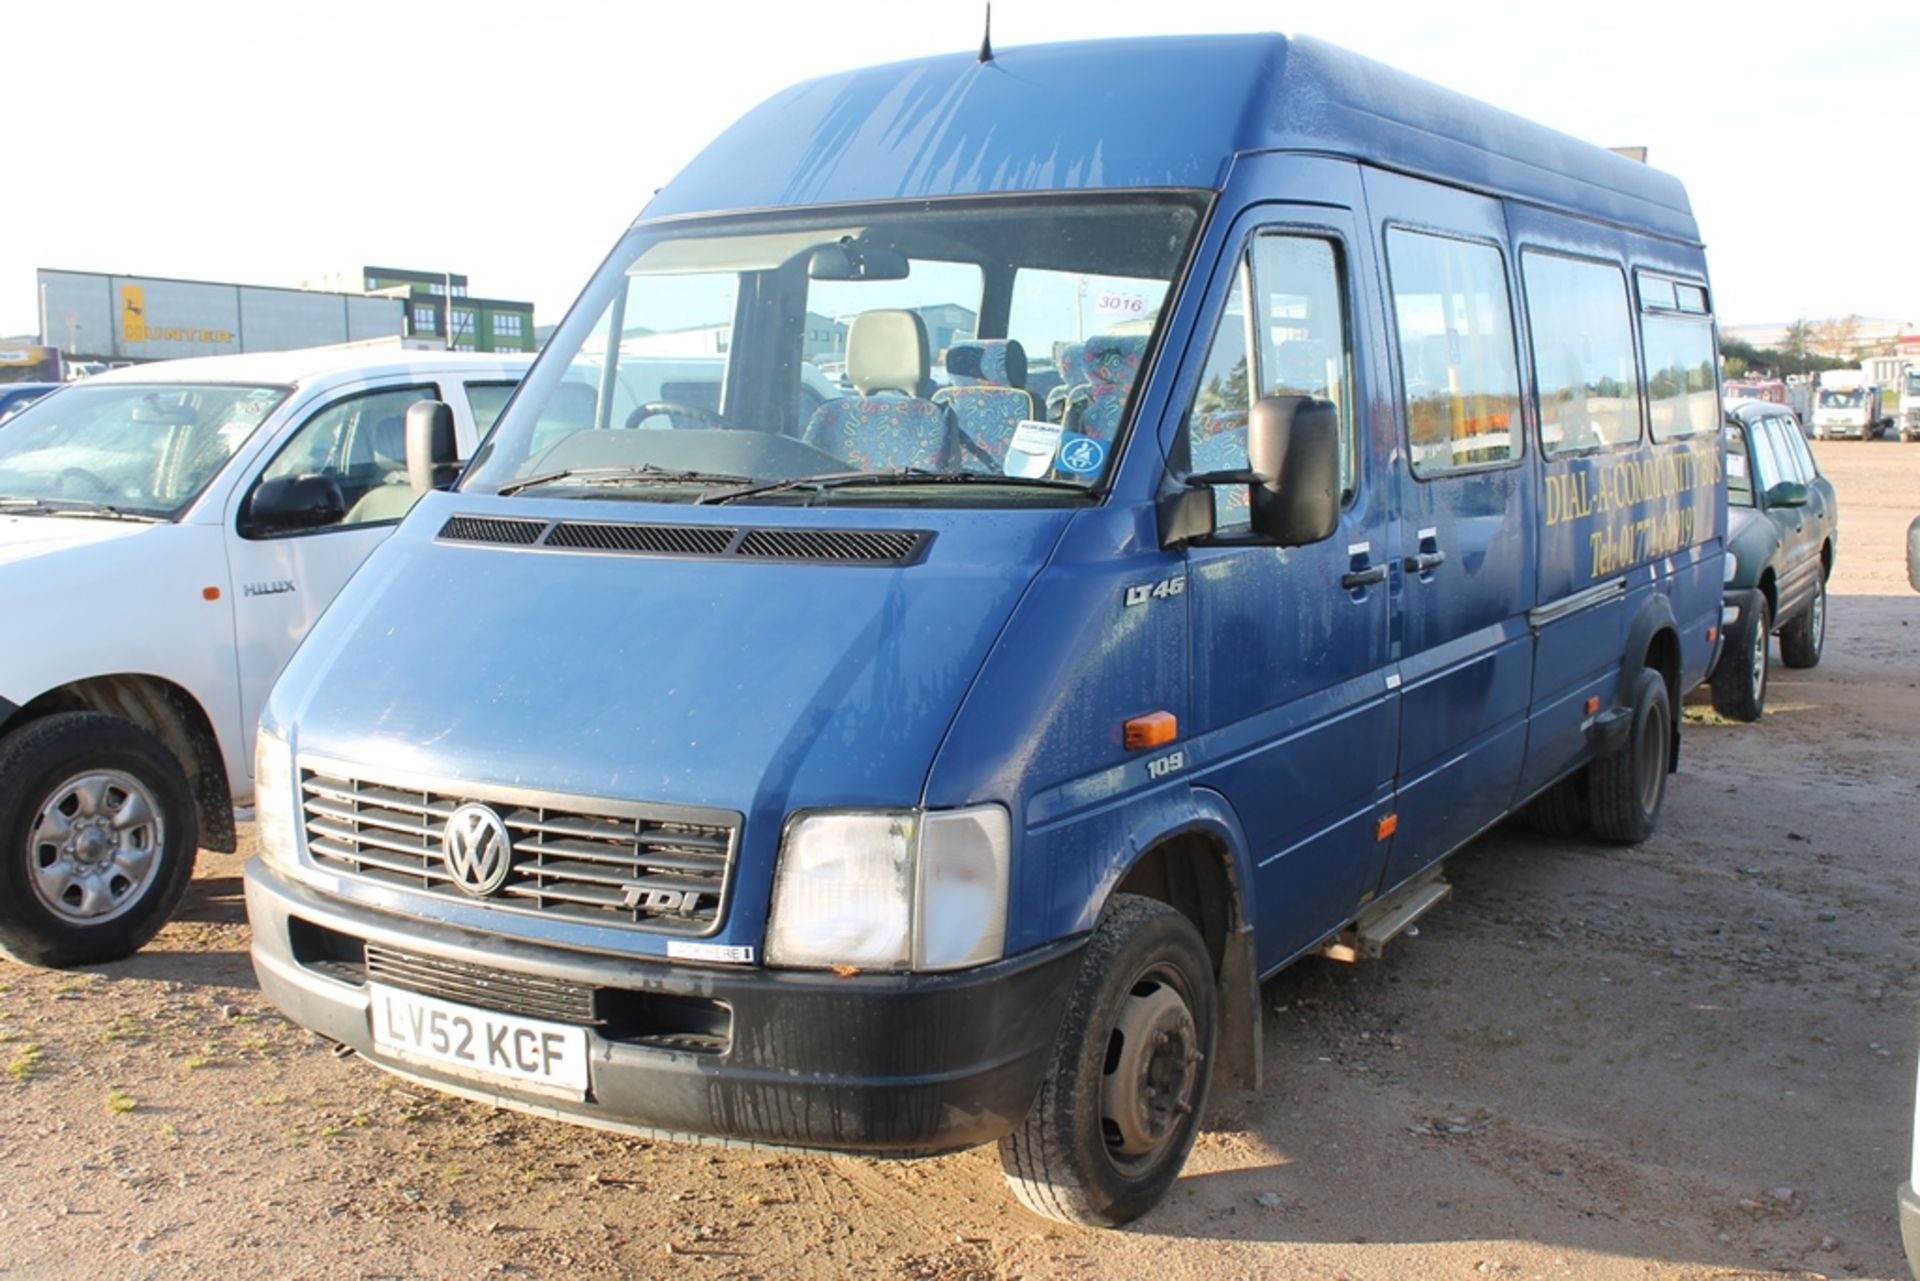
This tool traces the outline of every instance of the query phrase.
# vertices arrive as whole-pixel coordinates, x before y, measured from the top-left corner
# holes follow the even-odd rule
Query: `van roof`
[[[974,53],[944,55],[842,73],[801,83],[774,96],[724,131],[650,201],[641,218],[801,205],[1012,192],[1131,188],[1221,188],[1237,155],[1279,149],[1336,154],[1614,221],[1697,245],[1698,231],[1682,185],[1673,176],[1316,39],[1267,34],[1119,39],[1006,49],[983,64]]]
[[[105,371],[87,378],[88,383],[212,382],[299,385],[317,378],[345,374],[380,376],[391,374],[500,371],[515,378],[522,377],[531,363],[531,354],[499,353],[467,353],[389,348],[320,348],[188,358],[147,363]]]

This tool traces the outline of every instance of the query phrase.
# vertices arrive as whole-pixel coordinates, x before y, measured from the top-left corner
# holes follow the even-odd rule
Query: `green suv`
[[[1798,424],[1787,408],[1760,400],[1728,403],[1725,428],[1729,523],[1722,618],[1723,650],[1710,682],[1714,709],[1733,720],[1755,721],[1763,714],[1767,689],[1771,634],[1779,634],[1782,660],[1790,667],[1807,668],[1819,663],[1826,629],[1826,582],[1834,564],[1838,507],[1833,486],[1820,472]]]

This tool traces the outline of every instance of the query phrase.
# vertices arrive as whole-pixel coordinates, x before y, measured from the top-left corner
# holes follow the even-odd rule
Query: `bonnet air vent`
[[[917,561],[933,538],[931,531],[708,526],[563,520],[558,522],[455,514],[442,527],[438,536],[444,540],[535,548],[541,551],[584,552],[847,565],[898,566]]]
[[[557,525],[544,546],[580,550],[698,556],[718,556],[724,554],[738,532],[726,527],[606,523],[563,521]]]
[[[926,535],[917,531],[886,531],[762,528],[746,530],[735,554],[762,559],[901,564],[912,558]]]
[[[547,521],[458,515],[450,518],[439,531],[439,538],[449,540],[526,546],[534,543],[547,526]]]

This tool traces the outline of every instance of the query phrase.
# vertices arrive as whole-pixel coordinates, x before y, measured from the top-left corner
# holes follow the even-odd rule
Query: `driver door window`
[[[337,527],[399,520],[410,509],[414,496],[408,482],[405,453],[405,414],[412,403],[439,398],[438,388],[428,385],[363,393],[338,400],[311,416],[296,432],[254,484],[255,494],[270,482],[301,477],[320,477],[338,487],[342,518],[317,528]]]

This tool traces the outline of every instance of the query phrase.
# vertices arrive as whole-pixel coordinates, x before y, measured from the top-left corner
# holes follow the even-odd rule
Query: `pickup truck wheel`
[[[1728,638],[1728,648],[1714,672],[1711,683],[1712,704],[1717,712],[1728,719],[1744,722],[1758,721],[1763,716],[1769,675],[1771,615],[1765,596],[1754,590],[1743,612],[1743,630]]]
[[[1658,825],[1671,758],[1672,728],[1670,700],[1664,678],[1654,670],[1643,670],[1635,681],[1631,706],[1632,715],[1627,738],[1617,749],[1593,760],[1588,769],[1593,830],[1601,839],[1618,844],[1637,844],[1651,836]]]
[[[95,712],[58,713],[29,723],[0,740],[0,953],[27,964],[66,967],[116,960],[139,950],[167,920],[189,883],[198,840],[197,819],[191,788],[180,765],[156,735],[122,718]]]
[[[1088,1226],[1118,1226],[1139,1217],[1158,1202],[1181,1170],[1197,1134],[1208,1088],[1217,1022],[1214,974],[1203,942],[1189,919],[1158,900],[1117,894],[1088,943],[1078,978],[1038,1094],[1024,1121],[999,1144],[1003,1170],[1015,1196],[1031,1211],[1054,1220]]]
[[[1790,668],[1811,668],[1818,664],[1822,654],[1826,621],[1827,596],[1824,578],[1817,585],[1814,597],[1806,609],[1782,628],[1780,635],[1782,661]]]

